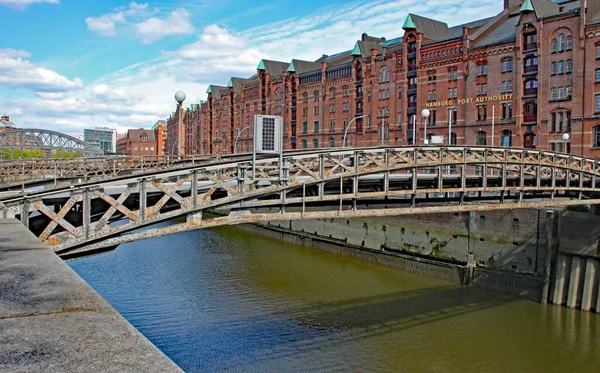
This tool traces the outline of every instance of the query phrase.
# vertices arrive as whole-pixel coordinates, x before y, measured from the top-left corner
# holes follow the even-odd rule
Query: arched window
[[[330,138],[329,141],[329,147],[333,148],[335,145],[335,140],[334,138]]]
[[[568,51],[572,50],[573,46],[573,39],[571,35],[570,35],[566,37],[566,50]]]
[[[500,140],[501,146],[505,147],[509,147],[512,146],[512,131],[506,129],[501,132],[501,138]]]
[[[480,131],[476,133],[476,145],[486,145],[487,141],[486,136],[487,138],[487,135],[485,131]]]
[[[598,126],[593,127],[593,133],[592,142],[592,146],[595,148],[600,148],[600,125],[596,125]]]
[[[556,53],[558,50],[558,42],[556,38],[553,38],[551,44],[551,49],[552,53]]]
[[[564,74],[565,72],[565,65],[564,60],[563,62],[562,60],[558,62],[558,73],[560,74]]]
[[[308,140],[304,139],[302,141],[302,148],[305,149],[307,148],[307,141]]]
[[[329,91],[329,97],[332,99],[336,98],[335,97],[335,88],[331,88]]]
[[[277,90],[276,93],[276,101],[281,101],[282,99],[282,94],[281,90]]]
[[[319,143],[318,139],[314,138],[316,139],[313,139],[313,146],[314,148],[318,148],[319,147]]]
[[[551,73],[552,75],[556,75],[558,72],[558,65],[556,61],[551,63]]]
[[[573,66],[572,59],[571,61],[570,59],[566,61],[566,68],[565,72],[568,73],[572,73],[572,70]]]
[[[561,33],[559,36],[559,52],[563,52],[565,49],[565,35]]]

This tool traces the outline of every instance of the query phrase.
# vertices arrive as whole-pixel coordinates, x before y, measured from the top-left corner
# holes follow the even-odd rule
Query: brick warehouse
[[[184,116],[185,150],[186,154],[223,154],[252,151],[253,114],[281,115],[284,119],[284,142],[286,149],[341,147],[345,128],[349,124],[347,146],[358,146],[423,144],[426,137],[456,144],[509,146],[570,152],[600,158],[600,0],[551,1],[547,0],[504,0],[504,9],[497,16],[450,27],[445,23],[412,14],[408,15],[403,24],[404,36],[388,40],[363,34],[352,49],[332,55],[325,55],[313,62],[298,60],[286,62],[263,60],[258,64],[257,73],[249,78],[231,78],[226,86],[210,85],[207,90],[208,98],[185,109],[181,108],[168,119],[169,148],[178,151],[172,144],[180,114]],[[427,120],[427,133],[421,111],[427,107],[431,112]],[[569,141],[562,140],[565,133],[569,133]]]

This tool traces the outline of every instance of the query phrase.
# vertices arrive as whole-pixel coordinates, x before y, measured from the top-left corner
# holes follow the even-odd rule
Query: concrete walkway
[[[131,325],[68,266],[30,232],[17,219],[2,219],[0,214],[0,372],[181,372],[180,368],[168,358]]]

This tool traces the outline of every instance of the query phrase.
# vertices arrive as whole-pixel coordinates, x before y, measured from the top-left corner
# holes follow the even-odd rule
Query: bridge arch
[[[25,150],[38,149],[49,157],[57,150],[61,150],[75,152],[81,152],[85,157],[94,156],[101,156],[105,153],[99,148],[84,142],[72,136],[55,131],[40,129],[15,129],[0,133],[0,152],[4,149],[23,149]]]

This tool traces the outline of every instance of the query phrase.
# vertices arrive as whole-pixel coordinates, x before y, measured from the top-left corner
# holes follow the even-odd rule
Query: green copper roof
[[[360,56],[362,55],[360,49],[359,43],[357,41],[351,53],[352,56]]]
[[[206,91],[206,93],[212,93],[211,86],[209,85]]]
[[[287,70],[286,71],[290,73],[292,73],[296,71],[295,68],[293,60],[289,65]]]
[[[198,95],[196,103],[199,105],[201,104],[201,100],[199,95]]]
[[[411,29],[416,29],[416,27],[411,17],[411,14],[409,13],[406,18],[404,23],[402,27],[404,30]]]
[[[263,61],[262,59],[257,67],[258,72],[259,71],[263,71],[265,70],[265,66]]]
[[[534,11],[533,6],[530,0],[525,0],[522,5],[520,9],[521,12],[531,11],[532,12]]]
[[[233,87],[232,80],[233,79],[230,79],[227,85],[228,88],[232,88]]]

